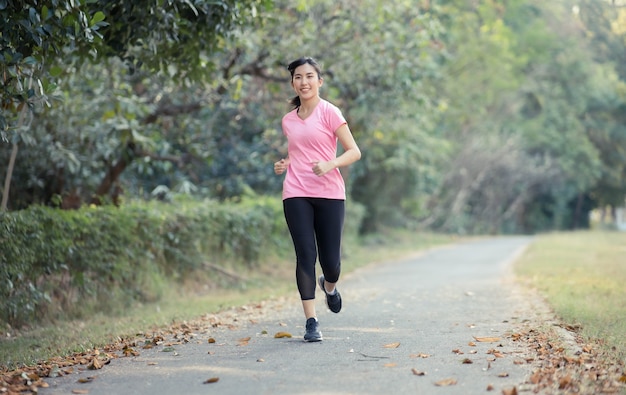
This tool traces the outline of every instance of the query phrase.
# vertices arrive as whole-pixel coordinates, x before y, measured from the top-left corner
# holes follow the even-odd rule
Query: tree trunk
[[[15,163],[18,150],[18,143],[13,143],[9,164],[7,168],[7,173],[5,179],[3,193],[2,197],[1,210],[5,211],[7,210],[8,200],[10,190],[10,186]]]
[[[119,177],[130,163],[133,160],[130,156],[123,155],[114,166],[110,166],[104,178],[99,186],[96,191],[90,202],[92,204],[100,205],[104,203],[102,199],[105,196],[109,193],[113,185],[119,178]]]
[[[18,151],[18,143],[14,141],[12,148],[10,159],[7,168],[2,196],[2,200],[0,208],[1,211],[6,211],[8,206],[8,201],[12,176]],[[28,105],[23,103],[20,113],[17,126],[18,131],[23,126],[26,114],[28,110]],[[32,77],[31,80],[32,83]]]

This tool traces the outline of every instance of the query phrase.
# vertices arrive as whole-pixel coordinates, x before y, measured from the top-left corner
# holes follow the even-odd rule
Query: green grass
[[[118,342],[120,338],[131,338],[137,334],[185,320],[191,320],[226,309],[295,293],[293,253],[289,250],[264,262],[254,269],[224,265],[230,272],[234,272],[246,280],[234,282],[226,276],[219,278],[219,273],[208,271],[195,277],[194,282],[183,284],[164,284],[163,298],[156,304],[137,305],[109,316],[94,312],[86,314],[87,318],[70,322],[57,322],[17,332],[10,328],[1,328],[0,333],[0,367],[13,368],[24,365],[29,365],[58,356],[64,356]],[[345,240],[344,247],[343,272],[347,273],[368,264],[396,259],[433,246],[452,242],[456,239],[451,236],[402,231],[388,231],[360,240]]]
[[[539,236],[516,265],[516,273],[524,281],[537,288],[565,324],[581,327],[581,335],[588,341],[596,341],[603,345],[610,355],[623,360],[626,356],[626,232],[594,231],[546,234]]]

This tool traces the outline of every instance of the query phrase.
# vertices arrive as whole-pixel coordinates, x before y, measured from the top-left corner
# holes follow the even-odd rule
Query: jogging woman
[[[315,301],[316,283],[325,292],[328,309],[337,314],[342,308],[341,296],[336,286],[339,279],[341,266],[341,242],[345,211],[345,183],[339,169],[360,160],[361,153],[342,113],[336,106],[320,97],[319,91],[323,84],[321,67],[313,58],[305,57],[296,60],[287,67],[291,75],[291,85],[297,95],[291,101],[293,109],[282,118],[282,128],[288,143],[288,155],[274,164],[275,173],[280,175],[286,172],[282,195],[285,218],[293,241],[296,257],[296,281],[306,320],[305,341],[314,342],[323,340],[316,314]],[[318,255],[322,274],[316,280],[316,263]],[[337,157],[337,142],[341,143],[344,152]]]

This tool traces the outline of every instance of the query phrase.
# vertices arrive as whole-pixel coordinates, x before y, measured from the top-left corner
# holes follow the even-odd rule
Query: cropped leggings
[[[334,283],[338,281],[341,267],[341,239],[345,213],[345,201],[336,199],[312,198],[288,198],[283,201],[284,214],[294,245],[296,256],[296,282],[302,300],[310,300],[315,298],[315,291],[317,282],[315,270],[318,253],[320,265],[325,278],[329,282]]]

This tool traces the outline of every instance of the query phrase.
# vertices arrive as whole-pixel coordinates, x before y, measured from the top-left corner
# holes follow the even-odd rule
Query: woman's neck
[[[301,116],[305,116],[311,113],[315,108],[320,101],[321,100],[319,96],[316,96],[316,97],[309,99],[305,101],[302,101],[300,107],[298,108],[298,112]]]

